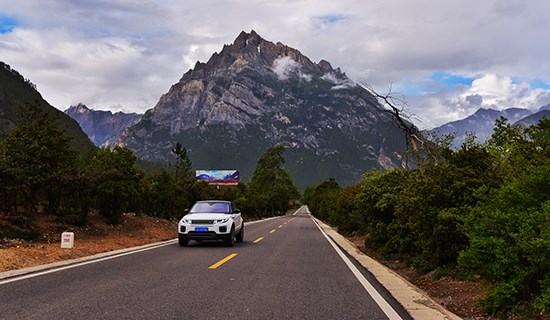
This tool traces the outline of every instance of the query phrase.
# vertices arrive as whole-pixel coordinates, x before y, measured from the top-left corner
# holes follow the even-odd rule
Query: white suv
[[[196,202],[190,210],[186,210],[186,215],[179,221],[178,228],[178,237],[180,246],[187,246],[190,240],[200,241],[205,240],[223,240],[227,246],[233,246],[235,242],[243,242],[244,238],[244,223],[239,209],[230,201],[209,200]]]

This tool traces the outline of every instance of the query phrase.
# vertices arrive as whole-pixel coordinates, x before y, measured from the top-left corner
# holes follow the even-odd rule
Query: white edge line
[[[24,275],[11,277],[4,280],[0,280],[0,285],[40,276],[43,275],[65,270],[82,266],[95,263],[112,259],[141,252],[158,248],[169,245],[173,245],[175,243],[175,239],[158,245],[150,246],[145,248],[133,250],[127,252],[119,253],[115,253],[109,256],[104,257],[95,259],[94,260],[93,256],[89,257],[91,260],[80,262],[75,263],[60,267],[55,267],[42,271],[34,272]]]
[[[364,276],[360,272],[356,267],[342,251],[338,247],[334,242],[324,231],[317,223],[313,218],[312,220],[316,225],[323,235],[335,250],[352,272],[367,291],[373,299],[379,306],[389,319],[395,320],[402,319],[402,318],[380,294]]]

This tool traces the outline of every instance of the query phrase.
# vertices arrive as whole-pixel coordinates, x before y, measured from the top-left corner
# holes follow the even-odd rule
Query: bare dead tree
[[[425,147],[425,142],[422,137],[420,130],[410,121],[414,117],[406,112],[407,105],[404,99],[396,96],[392,91],[392,87],[390,84],[388,92],[386,95],[381,95],[369,85],[365,84],[361,84],[361,87],[368,93],[376,98],[380,104],[384,107],[383,111],[390,114],[396,126],[404,133],[406,142],[405,159],[405,168],[408,168],[409,164],[408,155],[412,152],[417,164],[421,163]]]

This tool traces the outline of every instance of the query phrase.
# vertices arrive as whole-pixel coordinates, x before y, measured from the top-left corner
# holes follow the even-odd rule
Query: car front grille
[[[214,224],[214,220],[192,220],[192,224],[205,225],[210,225]]]

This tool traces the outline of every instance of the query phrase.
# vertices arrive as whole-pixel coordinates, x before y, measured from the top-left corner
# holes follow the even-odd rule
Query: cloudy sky
[[[242,30],[254,30],[268,41],[281,42],[297,49],[314,61],[327,60],[335,67],[339,67],[356,82],[370,85],[381,93],[387,93],[390,86],[393,93],[404,97],[417,125],[427,128],[468,116],[480,107],[502,109],[513,107],[536,109],[550,103],[550,0],[462,0],[458,1],[404,0],[160,0],[153,1],[121,0],[0,0],[0,60],[8,64],[34,83],[47,101],[62,110],[81,102],[95,109],[141,113],[154,106],[162,94],[198,61],[205,62],[212,54],[233,41]]]

